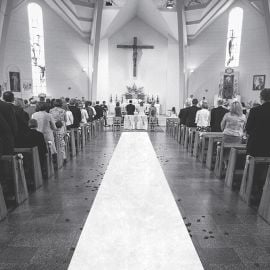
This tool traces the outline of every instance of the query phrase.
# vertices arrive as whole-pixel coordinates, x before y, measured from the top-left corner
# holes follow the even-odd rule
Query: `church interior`
[[[270,270],[270,0],[0,0],[0,270],[172,270],[243,270]]]

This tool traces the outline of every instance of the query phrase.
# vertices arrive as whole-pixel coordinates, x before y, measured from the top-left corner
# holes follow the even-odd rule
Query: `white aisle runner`
[[[199,258],[193,245],[165,177],[147,133],[133,133],[123,133],[113,155],[84,227],[68,270],[182,270],[199,270],[203,269]]]

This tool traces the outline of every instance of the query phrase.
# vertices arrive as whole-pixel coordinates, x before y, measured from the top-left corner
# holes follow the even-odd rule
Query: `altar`
[[[146,115],[140,115],[135,113],[135,115],[125,115],[124,122],[124,129],[131,130],[147,130],[148,128],[148,119]]]

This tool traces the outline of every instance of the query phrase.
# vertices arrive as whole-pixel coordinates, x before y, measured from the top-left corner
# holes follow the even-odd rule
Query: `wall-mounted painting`
[[[21,92],[21,86],[20,77],[20,73],[18,72],[9,72],[10,87],[10,91],[15,92]]]
[[[253,78],[253,90],[263,90],[265,87],[265,81],[266,75],[254,75]]]

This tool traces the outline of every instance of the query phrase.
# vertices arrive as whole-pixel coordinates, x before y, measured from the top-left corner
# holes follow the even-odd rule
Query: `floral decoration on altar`
[[[127,92],[123,95],[127,98],[125,99],[139,99],[143,100],[145,99],[145,95],[143,89],[144,91],[144,87],[137,87],[135,83],[131,86],[126,86],[127,90]]]

